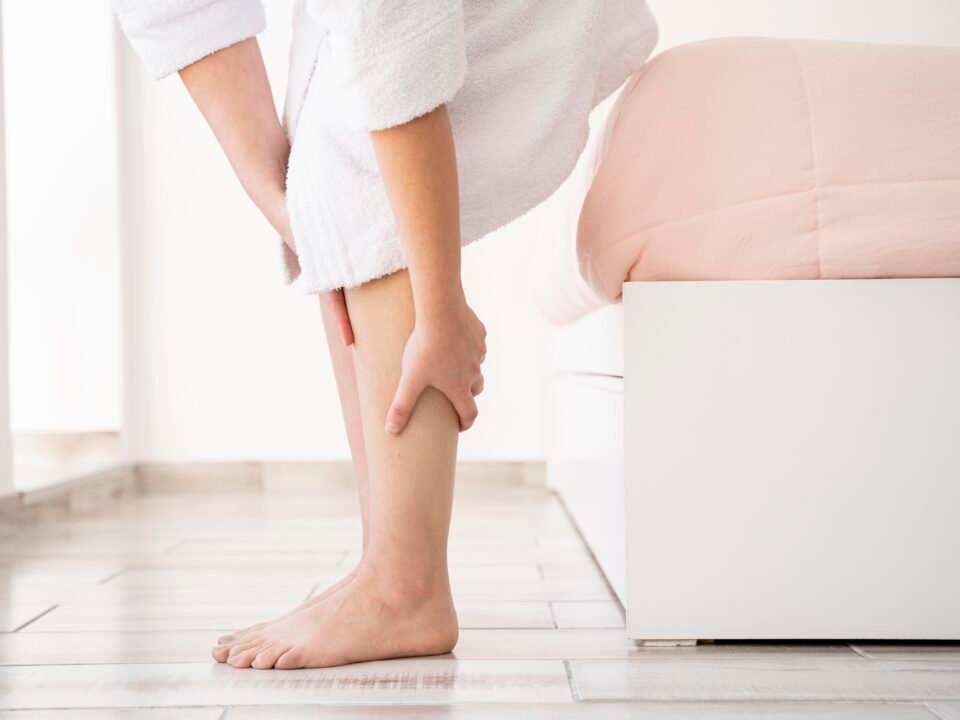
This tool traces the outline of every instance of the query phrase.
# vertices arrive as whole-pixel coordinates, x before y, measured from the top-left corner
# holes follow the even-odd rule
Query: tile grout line
[[[36,616],[10,631],[10,633],[17,633],[48,614],[59,607],[59,605],[54,604]]]
[[[950,718],[942,714],[938,708],[935,705],[928,701],[929,702],[924,702],[922,706],[935,718],[938,720],[950,720]]]
[[[127,572],[130,568],[128,565],[113,573],[112,573],[101,579],[96,582],[96,585],[102,585],[114,579]]]
[[[315,593],[322,583],[322,581],[318,581],[309,588],[307,593],[303,601],[304,602],[308,601]]]
[[[187,538],[181,538],[172,545],[168,547],[159,553],[159,555],[168,555],[178,548],[182,547],[187,541]]]
[[[574,702],[578,703],[582,701],[580,693],[577,687],[577,684],[573,675],[571,664],[569,660],[562,660],[569,689]]]
[[[553,624],[553,629],[559,629],[559,625],[557,621],[554,608],[553,601],[547,601],[547,604],[550,617]]]

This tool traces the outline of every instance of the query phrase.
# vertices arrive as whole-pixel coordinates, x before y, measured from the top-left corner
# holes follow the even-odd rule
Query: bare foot
[[[241,642],[252,632],[258,631],[270,625],[285,619],[305,608],[320,602],[332,595],[351,582],[359,570],[359,565],[352,571],[320,593],[311,597],[285,614],[271,620],[259,623],[220,637],[211,653],[216,662],[225,662],[230,650],[236,643]]]
[[[452,651],[458,637],[458,622],[447,582],[434,591],[409,594],[385,586],[374,573],[361,571],[352,581],[322,601],[302,608],[288,617],[249,634],[229,649],[225,662],[236,668],[283,669],[327,667],[371,660],[441,654]]]

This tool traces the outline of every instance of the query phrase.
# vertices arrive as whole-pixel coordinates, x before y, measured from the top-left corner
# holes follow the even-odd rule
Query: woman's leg
[[[228,662],[236,667],[279,668],[320,667],[381,658],[445,653],[456,644],[458,629],[450,591],[446,554],[459,423],[453,407],[443,395],[430,387],[424,392],[406,429],[398,437],[387,436],[382,427],[400,375],[402,352],[415,320],[408,273],[403,271],[347,292],[347,300],[356,340],[353,352],[369,476],[368,520],[369,538],[364,560],[354,580],[324,600],[258,631],[231,649]]]
[[[337,387],[357,483],[363,536],[362,547],[366,550],[370,532],[368,520],[368,471],[365,453],[356,374],[351,349],[343,344],[335,318],[325,298],[320,296],[321,313]],[[304,606],[319,602],[352,580],[359,568],[359,564],[342,578],[298,607],[276,619],[254,625],[221,637],[212,652],[213,657],[219,662],[225,661],[232,646],[246,637],[249,633],[286,617]]]
[[[368,501],[369,488],[368,466],[364,444],[362,421],[360,409],[357,379],[351,348],[343,344],[335,318],[325,298],[320,296],[321,313],[337,387],[352,460],[356,476],[362,525],[362,546],[365,553],[370,535]]]

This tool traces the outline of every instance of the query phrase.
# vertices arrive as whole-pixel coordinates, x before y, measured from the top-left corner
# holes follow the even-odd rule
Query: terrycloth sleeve
[[[330,31],[331,61],[341,89],[348,119],[354,124],[373,130],[395,126],[425,114],[453,98],[464,82],[467,68],[463,5],[461,0],[313,0],[311,11],[319,13],[321,21]]]
[[[208,55],[260,33],[266,27],[264,9],[260,0],[112,0],[122,29],[153,77],[162,78]]]

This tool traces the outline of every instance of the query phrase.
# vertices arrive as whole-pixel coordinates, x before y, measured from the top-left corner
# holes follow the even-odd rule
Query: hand
[[[474,397],[482,393],[484,382],[480,367],[486,355],[486,332],[482,323],[464,301],[459,301],[437,314],[418,319],[404,349],[401,376],[395,396],[386,418],[385,429],[389,435],[398,435],[406,425],[423,390],[429,386],[440,390],[451,402],[459,417],[461,431],[465,431],[473,424],[478,412]]]

